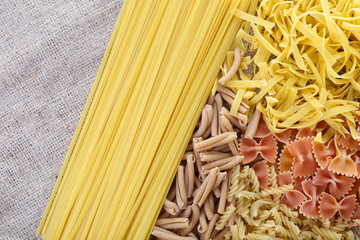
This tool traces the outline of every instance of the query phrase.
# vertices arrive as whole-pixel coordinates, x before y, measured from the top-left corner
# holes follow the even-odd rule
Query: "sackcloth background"
[[[0,0],[0,236],[0,240],[34,239],[36,231],[41,219],[83,109],[103,56],[122,5],[122,0]]]
[[[123,1],[119,0],[0,0],[0,240],[36,239],[35,234],[75,130],[109,40]]]

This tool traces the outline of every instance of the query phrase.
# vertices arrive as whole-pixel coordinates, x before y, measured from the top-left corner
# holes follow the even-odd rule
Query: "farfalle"
[[[291,154],[286,146],[285,145],[280,156],[279,161],[279,166],[280,172],[292,171],[293,164],[294,162],[294,158]]]
[[[346,134],[344,138],[344,136],[340,136],[338,140],[338,144],[343,147],[347,149],[354,150],[360,150],[360,142],[356,140],[355,141],[351,135],[352,134]]]
[[[307,178],[305,177],[297,177],[293,179],[294,186],[294,190],[297,190],[303,193],[304,193],[302,186],[302,182],[307,180]]]
[[[303,176],[307,176],[311,175],[316,172],[318,165],[313,154],[312,149],[312,144],[313,138],[304,138],[297,140],[287,145],[287,148],[292,156],[294,156],[294,163],[293,165],[294,177]]]
[[[266,189],[264,188],[268,188],[269,180],[269,173],[267,165],[265,160],[263,160],[253,165],[252,167],[255,172],[256,175],[259,181],[260,187],[261,188]]]
[[[307,198],[303,203],[300,208],[300,213],[301,213],[308,217],[315,217],[319,216],[319,205],[318,201],[321,195],[325,190],[325,186],[318,186],[313,183],[312,180],[307,180],[302,182],[302,186],[305,194]]]
[[[281,198],[281,203],[286,204],[289,208],[293,209],[301,205],[301,204],[305,199],[306,201],[306,196],[301,192],[297,190],[292,190],[285,193],[284,194]],[[283,172],[285,173],[280,173],[277,178],[277,182],[279,186],[290,185],[288,184],[293,184],[293,182],[291,172]]]
[[[313,183],[316,185],[320,186],[324,186],[328,189],[329,193],[337,199],[338,199],[346,195],[351,189],[355,180],[355,179],[346,176],[342,176],[338,174],[332,172],[326,169],[322,170],[323,169],[318,169],[318,171],[315,176],[314,179]]]
[[[286,172],[280,173],[277,175],[277,184],[280,186],[286,185],[293,184],[293,180],[292,175],[290,171]]]
[[[335,156],[336,152],[334,139],[332,139],[326,144],[325,144],[315,141],[312,142],[312,146],[314,155],[316,160],[321,168],[322,169],[326,169],[331,161]]]
[[[337,212],[339,212],[339,215],[344,219],[348,221],[350,221],[353,214],[355,210],[356,204],[356,199],[355,195],[350,195],[345,197],[339,202],[331,195],[327,193],[324,192],[321,198],[319,206],[319,212],[322,218],[325,220],[332,218],[336,213]]]
[[[263,138],[268,136],[272,134],[270,130],[268,128],[265,122],[261,116],[259,120],[259,121],[254,137],[257,138]]]
[[[296,139],[306,138],[311,137],[315,137],[319,131],[320,132],[321,132],[325,130],[329,127],[327,123],[324,121],[318,122],[314,129],[312,129],[308,127],[301,129],[300,129],[296,135]]]
[[[240,154],[245,157],[243,163],[245,164],[251,162],[256,159],[259,153],[265,160],[266,160],[272,163],[274,163],[277,155],[277,145],[276,140],[272,137],[274,136],[270,135],[264,138],[262,138],[259,143],[256,140],[248,138],[242,138],[239,145],[240,145]]]
[[[290,129],[287,130],[280,133],[276,133],[275,136],[277,140],[285,144],[286,144],[290,143],[291,139],[291,134],[292,134]]]
[[[334,159],[332,159],[329,165],[328,169],[331,171],[349,176],[357,176],[358,174],[357,168],[355,163],[354,162],[351,157],[355,154],[355,150],[349,150],[339,145],[338,142],[339,137],[335,137],[335,143],[336,155]]]
[[[254,138],[262,138],[266,137],[270,135],[274,135],[277,140],[283,143],[287,144],[290,142],[291,138],[291,130],[289,129],[283,132],[279,133],[272,133],[268,128],[263,118],[260,118],[257,128],[257,129],[255,133]]]
[[[304,138],[315,137],[317,133],[316,129],[311,130],[310,128],[306,127],[307,128],[300,129],[298,133],[296,135],[296,139],[300,139]]]
[[[353,194],[358,195],[358,193],[360,186],[360,180],[359,178],[355,178],[357,179],[354,179],[353,185],[351,189],[347,194],[349,195]]]
[[[358,173],[356,177],[359,178],[360,178],[360,151],[357,151],[353,156],[352,154],[352,158],[355,164],[357,170],[357,174]]]
[[[360,219],[360,205],[357,203],[356,203],[354,211],[351,217],[351,219],[352,221],[358,219]]]

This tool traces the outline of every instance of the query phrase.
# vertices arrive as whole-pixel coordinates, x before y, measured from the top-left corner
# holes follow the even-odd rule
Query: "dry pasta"
[[[37,233],[44,239],[126,239],[144,239],[149,236],[166,194],[202,109],[211,88],[212,81],[216,80],[221,65],[242,22],[230,12],[237,8],[247,11],[250,1],[229,0],[223,1],[137,1],[125,0],[102,63],[85,108]],[[188,191],[184,191],[186,186],[184,168],[178,172],[178,192],[176,200],[170,202],[181,205],[178,209],[168,202],[168,214],[180,214],[180,210],[185,210]],[[170,239],[173,234],[161,228],[155,228],[153,234]],[[206,118],[197,134],[202,135],[209,124],[212,115],[206,111]],[[191,233],[181,239],[194,239]]]

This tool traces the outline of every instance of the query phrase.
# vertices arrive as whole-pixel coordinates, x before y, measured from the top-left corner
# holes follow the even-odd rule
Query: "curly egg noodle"
[[[313,129],[318,122],[323,120],[331,126],[330,135],[336,132],[343,134],[350,133],[354,139],[360,138],[355,128],[356,115],[360,115],[358,99],[360,95],[359,71],[360,55],[360,10],[358,1],[338,0],[334,1],[322,0],[311,1],[307,0],[292,1],[270,0],[262,0],[256,10],[256,16],[237,10],[232,11],[236,16],[244,20],[243,27],[239,32],[234,44],[240,47],[244,52],[248,48],[247,43],[251,44],[250,50],[257,52],[251,57],[245,57],[238,74],[239,80],[234,79],[228,82],[224,86],[228,87],[242,96],[241,100],[253,108],[260,101],[264,102],[256,107],[265,115],[264,119],[267,125],[272,132],[278,133],[290,128],[295,129],[309,127]],[[249,63],[252,67],[253,74],[246,74],[246,69]],[[245,30],[252,28],[253,36]],[[227,69],[226,63],[223,68]]]

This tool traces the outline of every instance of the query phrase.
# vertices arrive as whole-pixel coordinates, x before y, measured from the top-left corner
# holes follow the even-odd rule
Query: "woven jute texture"
[[[0,236],[0,240],[25,239],[33,239],[60,169],[98,69],[122,5],[122,0],[0,0]]]

